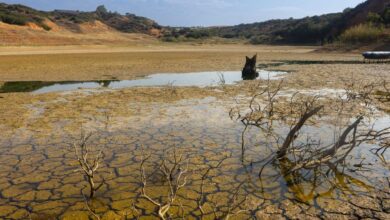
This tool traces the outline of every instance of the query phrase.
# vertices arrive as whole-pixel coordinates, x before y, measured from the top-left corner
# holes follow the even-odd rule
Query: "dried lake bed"
[[[145,170],[148,175],[148,192],[152,198],[163,198],[167,193],[167,183],[158,171],[164,157],[172,160],[172,148],[182,155],[188,165],[187,183],[178,193],[177,199],[169,212],[172,218],[186,217],[196,219],[203,215],[204,219],[225,218],[228,212],[231,219],[267,219],[284,218],[311,219],[324,218],[333,219],[366,218],[389,219],[390,205],[388,151],[381,157],[371,150],[379,147],[379,142],[373,141],[360,146],[349,154],[346,163],[330,171],[324,177],[322,172],[303,172],[299,175],[292,175],[287,171],[288,161],[270,163],[259,178],[259,173],[269,156],[278,149],[258,127],[251,127],[245,134],[245,153],[242,149],[242,133],[245,127],[241,121],[232,116],[233,110],[247,111],[253,92],[269,83],[275,88],[283,80],[284,87],[280,92],[280,108],[287,111],[283,104],[297,92],[306,97],[321,96],[319,103],[329,106],[318,123],[307,125],[302,131],[304,139],[308,137],[330,144],[334,139],[334,131],[341,127],[335,120],[332,106],[338,106],[338,98],[343,99],[345,80],[352,77],[358,82],[367,77],[378,80],[389,77],[389,67],[385,64],[363,65],[351,68],[357,64],[317,64],[303,65],[294,63],[269,68],[290,73],[271,81],[241,82],[234,84],[220,82],[204,87],[188,86],[176,87],[172,86],[124,88],[114,89],[103,87],[62,91],[50,90],[42,94],[27,93],[0,93],[0,130],[2,134],[0,138],[0,219],[94,219],[98,216],[103,219],[156,218],[156,206],[141,195],[142,181],[139,166],[144,154],[151,155],[145,164]],[[87,183],[80,172],[72,144],[79,142],[81,129],[92,133],[89,145],[102,150],[104,157],[97,174],[97,181],[104,179],[104,183],[87,207],[82,191],[87,194],[88,190]],[[371,117],[365,119],[365,124],[381,129],[389,125],[389,101],[373,101]],[[353,109],[344,118],[352,118],[360,113],[371,110],[363,106],[346,103],[347,108]],[[282,136],[288,132],[289,124],[275,122],[274,129]],[[202,182],[203,174],[211,167],[216,167],[210,171]],[[204,210],[204,215],[199,208],[199,200]]]

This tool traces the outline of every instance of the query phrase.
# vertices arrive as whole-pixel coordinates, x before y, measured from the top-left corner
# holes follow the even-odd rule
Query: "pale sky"
[[[5,0],[0,2],[11,4],[17,3],[27,5],[34,8],[42,10],[65,9],[74,10],[91,11],[95,10],[98,5],[104,4],[109,11],[116,11],[123,14],[127,12],[150,18],[162,25],[179,26],[202,26],[225,25],[231,25],[243,23],[250,23],[280,18],[280,19],[292,17],[297,18],[301,18],[306,16],[319,15],[327,13],[340,12],[349,7],[354,7],[365,0]]]

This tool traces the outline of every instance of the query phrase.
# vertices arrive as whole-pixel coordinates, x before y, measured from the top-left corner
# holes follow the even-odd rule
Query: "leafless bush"
[[[345,97],[341,97],[338,103],[339,107],[331,106],[326,106],[327,102],[321,101],[322,97],[317,96],[311,97],[303,96],[298,93],[293,94],[289,101],[283,100],[278,95],[281,89],[281,84],[271,91],[269,83],[265,86],[259,87],[259,91],[253,95],[249,103],[249,109],[245,115],[238,112],[238,118],[245,126],[242,134],[243,152],[244,148],[245,132],[249,126],[254,126],[259,128],[273,136],[277,150],[274,156],[271,155],[260,171],[260,175],[266,165],[277,161],[287,173],[293,173],[302,169],[316,170],[323,166],[336,167],[340,164],[344,164],[347,157],[354,149],[364,143],[368,143],[374,141],[384,143],[382,148],[377,150],[386,149],[388,145],[386,140],[389,140],[389,135],[390,127],[378,131],[369,126],[364,123],[364,118],[371,116],[372,112],[366,113],[364,108],[360,111],[355,110],[362,104],[366,109],[372,106],[374,101],[373,96],[377,84],[356,84],[353,82],[346,87],[346,92]],[[333,143],[327,144],[322,143],[319,137],[310,137],[310,135],[304,135],[308,138],[301,140],[305,133],[303,128],[308,126],[308,122],[314,125],[319,123],[320,116],[332,110],[337,108],[337,119],[339,130],[334,130],[335,139]],[[291,127],[287,133],[279,132],[271,128],[274,121]],[[263,97],[259,102],[255,102],[259,97]],[[349,105],[349,110],[344,106]],[[351,118],[356,118],[354,119],[351,123]],[[356,112],[355,116],[351,117]]]
[[[372,150],[386,165],[387,163],[386,159],[384,155],[386,151],[390,148],[390,128],[386,128],[379,131],[375,131],[373,130],[369,131],[367,135],[369,137],[366,139],[371,140],[375,140],[375,141],[380,143],[378,148],[372,149]]]
[[[101,219],[99,215],[92,209],[94,208],[91,208],[90,202],[85,196],[82,191],[81,189],[81,194],[83,195],[84,199],[85,205],[87,209],[92,216],[98,220],[100,220]]]
[[[206,170],[202,175],[201,179],[200,194],[200,195],[197,201],[198,207],[201,213],[201,219],[203,219],[203,218],[206,213],[205,209],[204,211],[204,206],[206,202],[205,199],[205,195],[204,188],[206,184],[206,180],[209,178],[209,174],[211,171],[216,169],[220,167],[225,160],[230,157],[226,157],[221,160],[215,165],[213,165],[209,164],[207,169]]]
[[[209,184],[208,181],[210,172],[219,168],[226,159],[231,157],[227,156],[218,161],[213,164],[208,164],[206,169],[202,174],[200,180],[201,182],[199,196],[196,200],[197,206],[196,208],[192,208],[186,212],[183,204],[178,197],[179,191],[186,187],[190,187],[187,180],[192,177],[189,171],[189,162],[184,159],[184,155],[178,153],[176,149],[173,149],[171,155],[167,157],[164,156],[160,159],[162,160],[158,170],[151,171],[151,173],[158,173],[162,174],[163,179],[167,186],[168,190],[166,194],[153,197],[148,192],[148,180],[149,178],[146,173],[146,164],[152,156],[150,154],[146,156],[143,151],[140,162],[140,173],[142,185],[141,188],[141,196],[154,205],[157,209],[156,213],[160,219],[172,219],[176,218],[168,212],[172,207],[176,207],[178,212],[177,214],[183,219],[187,219],[188,213],[200,211],[200,219],[208,218],[213,214],[215,219],[229,219],[234,216],[247,212],[249,211],[242,208],[247,200],[247,196],[242,195],[242,187],[244,183],[240,183],[237,187],[232,188],[233,193],[223,200],[228,202],[221,204],[218,203],[219,199],[217,197],[217,204],[211,201],[207,201],[206,197],[205,188]],[[194,169],[199,171],[195,165]]]
[[[86,134],[83,131],[79,142],[73,144],[75,156],[79,164],[81,172],[84,176],[89,185],[90,190],[89,197],[91,200],[94,196],[96,191],[97,191],[102,187],[104,183],[104,178],[101,183],[97,185],[95,181],[96,174],[100,164],[103,158],[103,154],[102,153],[103,149],[97,149],[99,150],[94,149],[90,146],[89,146],[88,142],[92,135],[92,133]]]
[[[372,97],[376,88],[378,83],[366,83],[359,81],[352,80],[348,82],[347,82],[344,87],[346,91],[347,99],[353,101],[351,100],[356,100],[361,102],[365,104],[366,106],[372,103],[373,98]]]
[[[273,121],[278,119],[281,115],[275,107],[275,102],[277,101],[277,97],[283,85],[283,80],[273,89],[270,84],[271,82],[269,78],[265,87],[261,83],[253,84],[251,90],[253,94],[249,102],[249,111],[243,112],[239,109],[231,109],[229,113],[231,120],[240,120],[244,126],[241,136],[242,160],[244,160],[245,148],[245,135],[249,127],[252,126],[258,127],[268,134],[272,135],[271,133]]]
[[[390,102],[390,81],[384,80],[383,79],[381,86],[381,88],[377,90],[376,94],[378,97],[379,101],[386,102],[386,103]]]
[[[223,73],[218,73],[219,82],[218,80],[219,87],[220,86],[224,89],[226,85],[226,82],[225,77]]]
[[[174,81],[168,83],[167,84],[164,88],[164,93],[165,91],[166,95],[170,96],[177,95],[177,90],[175,86],[174,85]]]
[[[223,209],[222,209],[215,204],[211,204],[213,207],[214,219],[221,219],[228,220],[231,218],[240,214],[249,212],[250,210],[246,208],[242,208],[242,206],[246,206],[246,205],[248,198],[247,194],[240,196],[240,193],[245,182],[241,182],[237,187],[235,187],[234,193],[228,195],[227,205],[228,206]],[[218,208],[221,209],[218,213]]]
[[[142,183],[141,194],[143,198],[144,198],[153,204],[158,208],[158,215],[160,219],[168,219],[168,212],[172,206],[174,206],[177,201],[177,195],[180,190],[187,185],[188,165],[188,161],[184,161],[183,154],[177,154],[176,149],[173,149],[173,161],[169,161],[167,158],[163,158],[162,162],[159,169],[163,176],[168,186],[168,192],[164,201],[152,198],[147,191],[147,177],[145,169],[145,164],[150,157],[150,155],[145,156],[143,151],[140,166],[140,171]]]

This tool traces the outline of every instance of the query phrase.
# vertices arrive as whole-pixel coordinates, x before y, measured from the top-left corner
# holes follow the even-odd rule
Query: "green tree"
[[[97,7],[96,12],[98,15],[103,16],[109,13],[108,12],[108,11],[104,5],[101,5]]]
[[[379,24],[383,23],[383,19],[382,18],[379,14],[375,13],[369,12],[367,16],[367,21],[370,23],[378,25]]]
[[[388,7],[387,7],[383,13],[382,18],[383,16],[383,20],[385,24],[390,24],[390,6]]]

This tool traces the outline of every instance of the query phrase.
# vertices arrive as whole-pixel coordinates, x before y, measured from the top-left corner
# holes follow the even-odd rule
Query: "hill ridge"
[[[5,45],[9,44],[11,40],[4,40],[5,36],[11,37],[10,31],[14,31],[14,39],[19,34],[27,33],[26,37],[56,38],[60,44],[62,37],[56,36],[60,32],[65,33],[66,38],[80,39],[80,34],[89,35],[93,34],[108,35],[102,42],[97,39],[96,43],[116,42],[116,40],[110,40],[108,36],[121,39],[119,42],[126,42],[126,34],[131,33],[135,34],[148,35],[156,39],[161,39],[165,41],[187,41],[207,39],[215,37],[223,39],[238,39],[254,44],[301,44],[320,45],[332,42],[348,29],[365,22],[370,13],[382,15],[387,29],[390,22],[390,0],[368,0],[351,9],[347,9],[340,13],[333,13],[296,19],[276,19],[260,22],[230,26],[196,27],[171,27],[159,25],[156,21],[129,13],[123,15],[116,12],[109,11],[103,6],[98,6],[95,11],[86,12],[75,10],[58,9],[51,11],[41,11],[19,4],[11,5],[0,2],[0,22],[8,23],[0,25],[0,44]],[[94,36],[87,37],[83,38],[94,38]],[[25,27],[24,29],[15,26]]]

